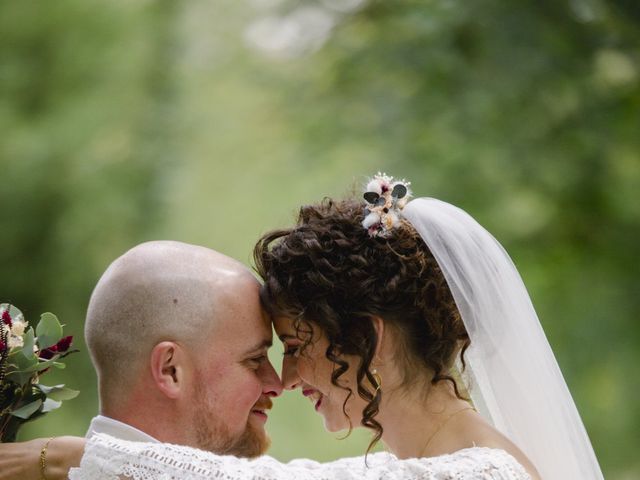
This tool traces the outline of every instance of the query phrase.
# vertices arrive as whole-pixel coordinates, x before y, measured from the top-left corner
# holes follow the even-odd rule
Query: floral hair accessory
[[[400,212],[405,206],[411,195],[409,187],[410,183],[405,180],[396,180],[391,176],[378,172],[368,183],[364,195],[367,205],[365,208],[365,217],[362,223],[371,237],[384,237],[389,235],[390,231],[400,223]]]

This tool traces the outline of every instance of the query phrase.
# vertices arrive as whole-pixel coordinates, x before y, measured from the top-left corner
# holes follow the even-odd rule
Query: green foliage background
[[[82,390],[81,396],[22,432],[23,437],[82,433],[97,410],[94,375],[81,336],[84,311],[93,285],[111,260],[136,243],[150,239],[169,238],[207,245],[248,263],[252,244],[263,231],[290,223],[299,205],[330,195],[342,195],[379,169],[412,180],[416,194],[439,197],[465,208],[499,238],[520,269],[586,425],[607,479],[627,479],[640,477],[637,449],[640,445],[640,326],[639,237],[640,231],[640,7],[635,1],[569,0],[277,1],[61,0],[51,2],[1,0],[0,5],[0,299],[18,305],[33,322],[43,310],[57,313],[84,353],[70,359],[67,371],[55,373],[59,380]],[[304,456],[325,460],[364,452],[368,437],[361,432],[344,441],[333,440],[302,396],[290,392],[277,402],[269,427],[274,439],[273,454],[282,459]],[[268,18],[293,19],[301,11],[329,15],[333,23],[328,36],[294,57],[250,47],[250,26]],[[289,41],[304,46],[304,29]]]

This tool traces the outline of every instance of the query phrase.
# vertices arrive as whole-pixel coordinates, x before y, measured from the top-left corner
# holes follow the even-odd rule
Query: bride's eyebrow
[[[287,340],[299,340],[297,337],[289,334],[282,334],[277,337],[281,340],[280,341],[284,343]]]

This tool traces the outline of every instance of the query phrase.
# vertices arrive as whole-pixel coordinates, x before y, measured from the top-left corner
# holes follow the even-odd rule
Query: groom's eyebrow
[[[272,345],[272,340],[270,339],[265,339],[256,345],[246,351],[246,354],[248,354],[256,352],[261,350],[270,348]]]

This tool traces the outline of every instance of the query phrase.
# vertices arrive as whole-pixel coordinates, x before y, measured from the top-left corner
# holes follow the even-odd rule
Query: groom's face
[[[282,383],[266,355],[272,341],[271,323],[260,307],[257,282],[252,278],[248,281],[244,281],[220,302],[216,323],[211,333],[207,353],[195,359],[195,380],[193,392],[193,425],[199,447],[222,454],[251,457],[264,453],[270,444],[264,427],[272,404],[271,399],[282,392]]]

